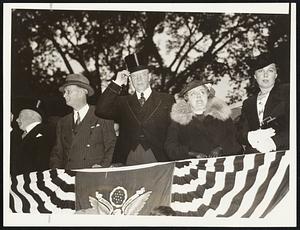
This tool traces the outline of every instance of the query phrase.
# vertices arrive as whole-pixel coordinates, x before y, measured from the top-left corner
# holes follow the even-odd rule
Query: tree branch
[[[66,39],[71,45],[74,49],[78,56],[78,57],[73,56],[73,58],[79,62],[83,68],[86,73],[90,73],[89,72],[85,63],[82,52],[81,51],[68,37],[64,31],[62,30],[63,37],[66,38]]]
[[[231,41],[236,38],[239,34],[246,33],[250,28],[252,26],[257,23],[254,19],[254,21],[250,23],[245,27],[248,28],[246,31],[240,31],[238,32],[227,41],[225,43],[227,44],[224,44],[215,51],[213,53],[213,51],[218,43],[219,42],[223,40],[230,32],[239,27],[242,26],[246,25],[246,22],[233,27],[225,33],[224,32],[223,36],[218,39],[213,41],[207,52],[204,55],[204,56],[193,63],[186,69],[179,74],[168,82],[167,87],[168,88],[176,84],[180,84],[186,81],[187,76],[196,69],[202,68],[206,64],[204,63],[209,63],[217,53],[219,51],[226,45]]]
[[[48,38],[51,40],[54,46],[60,54],[63,59],[64,62],[70,74],[74,73],[74,72],[71,66],[69,61],[67,60],[66,56],[66,52],[63,51],[60,46],[53,37],[49,34]]]
[[[175,73],[176,75],[178,71],[180,67],[180,66],[184,60],[187,56],[190,51],[201,41],[203,40],[204,36],[203,34],[202,37],[198,39],[195,43],[191,45],[188,49],[180,59],[180,60],[175,71]]]
[[[190,40],[193,35],[194,34],[190,34],[186,40],[185,39],[184,43],[180,48],[176,54],[176,55],[172,62],[169,66],[169,69],[171,69],[176,62],[180,56],[180,55],[184,48],[190,41]]]

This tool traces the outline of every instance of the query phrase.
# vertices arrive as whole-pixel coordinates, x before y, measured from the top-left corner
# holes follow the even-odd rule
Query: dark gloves
[[[203,153],[196,152],[190,151],[192,152],[188,152],[188,155],[192,157],[199,158],[197,159],[204,158],[209,158],[218,157],[222,155],[223,155],[223,151],[222,147],[219,146],[217,147],[212,150],[211,151],[208,155]]]
[[[201,158],[207,158],[208,156],[206,154],[197,152],[188,152],[188,155],[192,157],[200,159]]]
[[[114,163],[109,166],[111,167],[121,167],[125,165],[122,163]]]
[[[218,157],[222,155],[223,155],[223,151],[222,147],[219,146],[215,148],[210,152],[209,157]]]

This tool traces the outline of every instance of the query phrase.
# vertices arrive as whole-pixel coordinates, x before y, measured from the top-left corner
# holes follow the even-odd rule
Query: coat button
[[[90,147],[90,144],[87,144],[86,147]]]

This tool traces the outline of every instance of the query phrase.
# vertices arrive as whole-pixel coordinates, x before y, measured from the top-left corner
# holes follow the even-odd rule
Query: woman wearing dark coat
[[[275,59],[271,53],[262,53],[254,60],[251,67],[253,70],[255,80],[257,84],[258,92],[246,99],[243,103],[241,114],[238,124],[238,138],[241,144],[245,145],[245,153],[253,153],[260,152],[264,153],[272,151],[286,150],[289,149],[289,98],[290,94],[289,89],[289,84],[280,84],[277,82],[279,78]]]
[[[241,149],[235,138],[235,127],[231,118],[231,110],[227,104],[214,96],[214,91],[207,82],[203,82],[198,80],[194,80],[187,85],[179,94],[180,98],[172,107],[171,116],[172,122],[169,128],[167,138],[165,144],[165,149],[170,159],[175,160],[185,159],[195,157],[199,158],[208,157],[215,157],[227,155],[231,155],[239,153]]]

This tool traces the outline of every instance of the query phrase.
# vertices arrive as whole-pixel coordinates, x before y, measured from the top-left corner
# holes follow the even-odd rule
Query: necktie
[[[143,106],[145,102],[146,98],[145,100],[144,93],[141,93],[141,96],[139,100],[140,105]]]
[[[22,135],[22,139],[27,135],[27,131],[25,130]]]
[[[77,127],[80,123],[80,115],[78,111],[77,113],[77,118],[75,122],[75,124]]]
[[[80,117],[79,112],[75,113],[77,114],[77,117],[75,123],[74,121],[73,132],[75,133],[78,131],[76,130],[78,126],[80,123]]]

